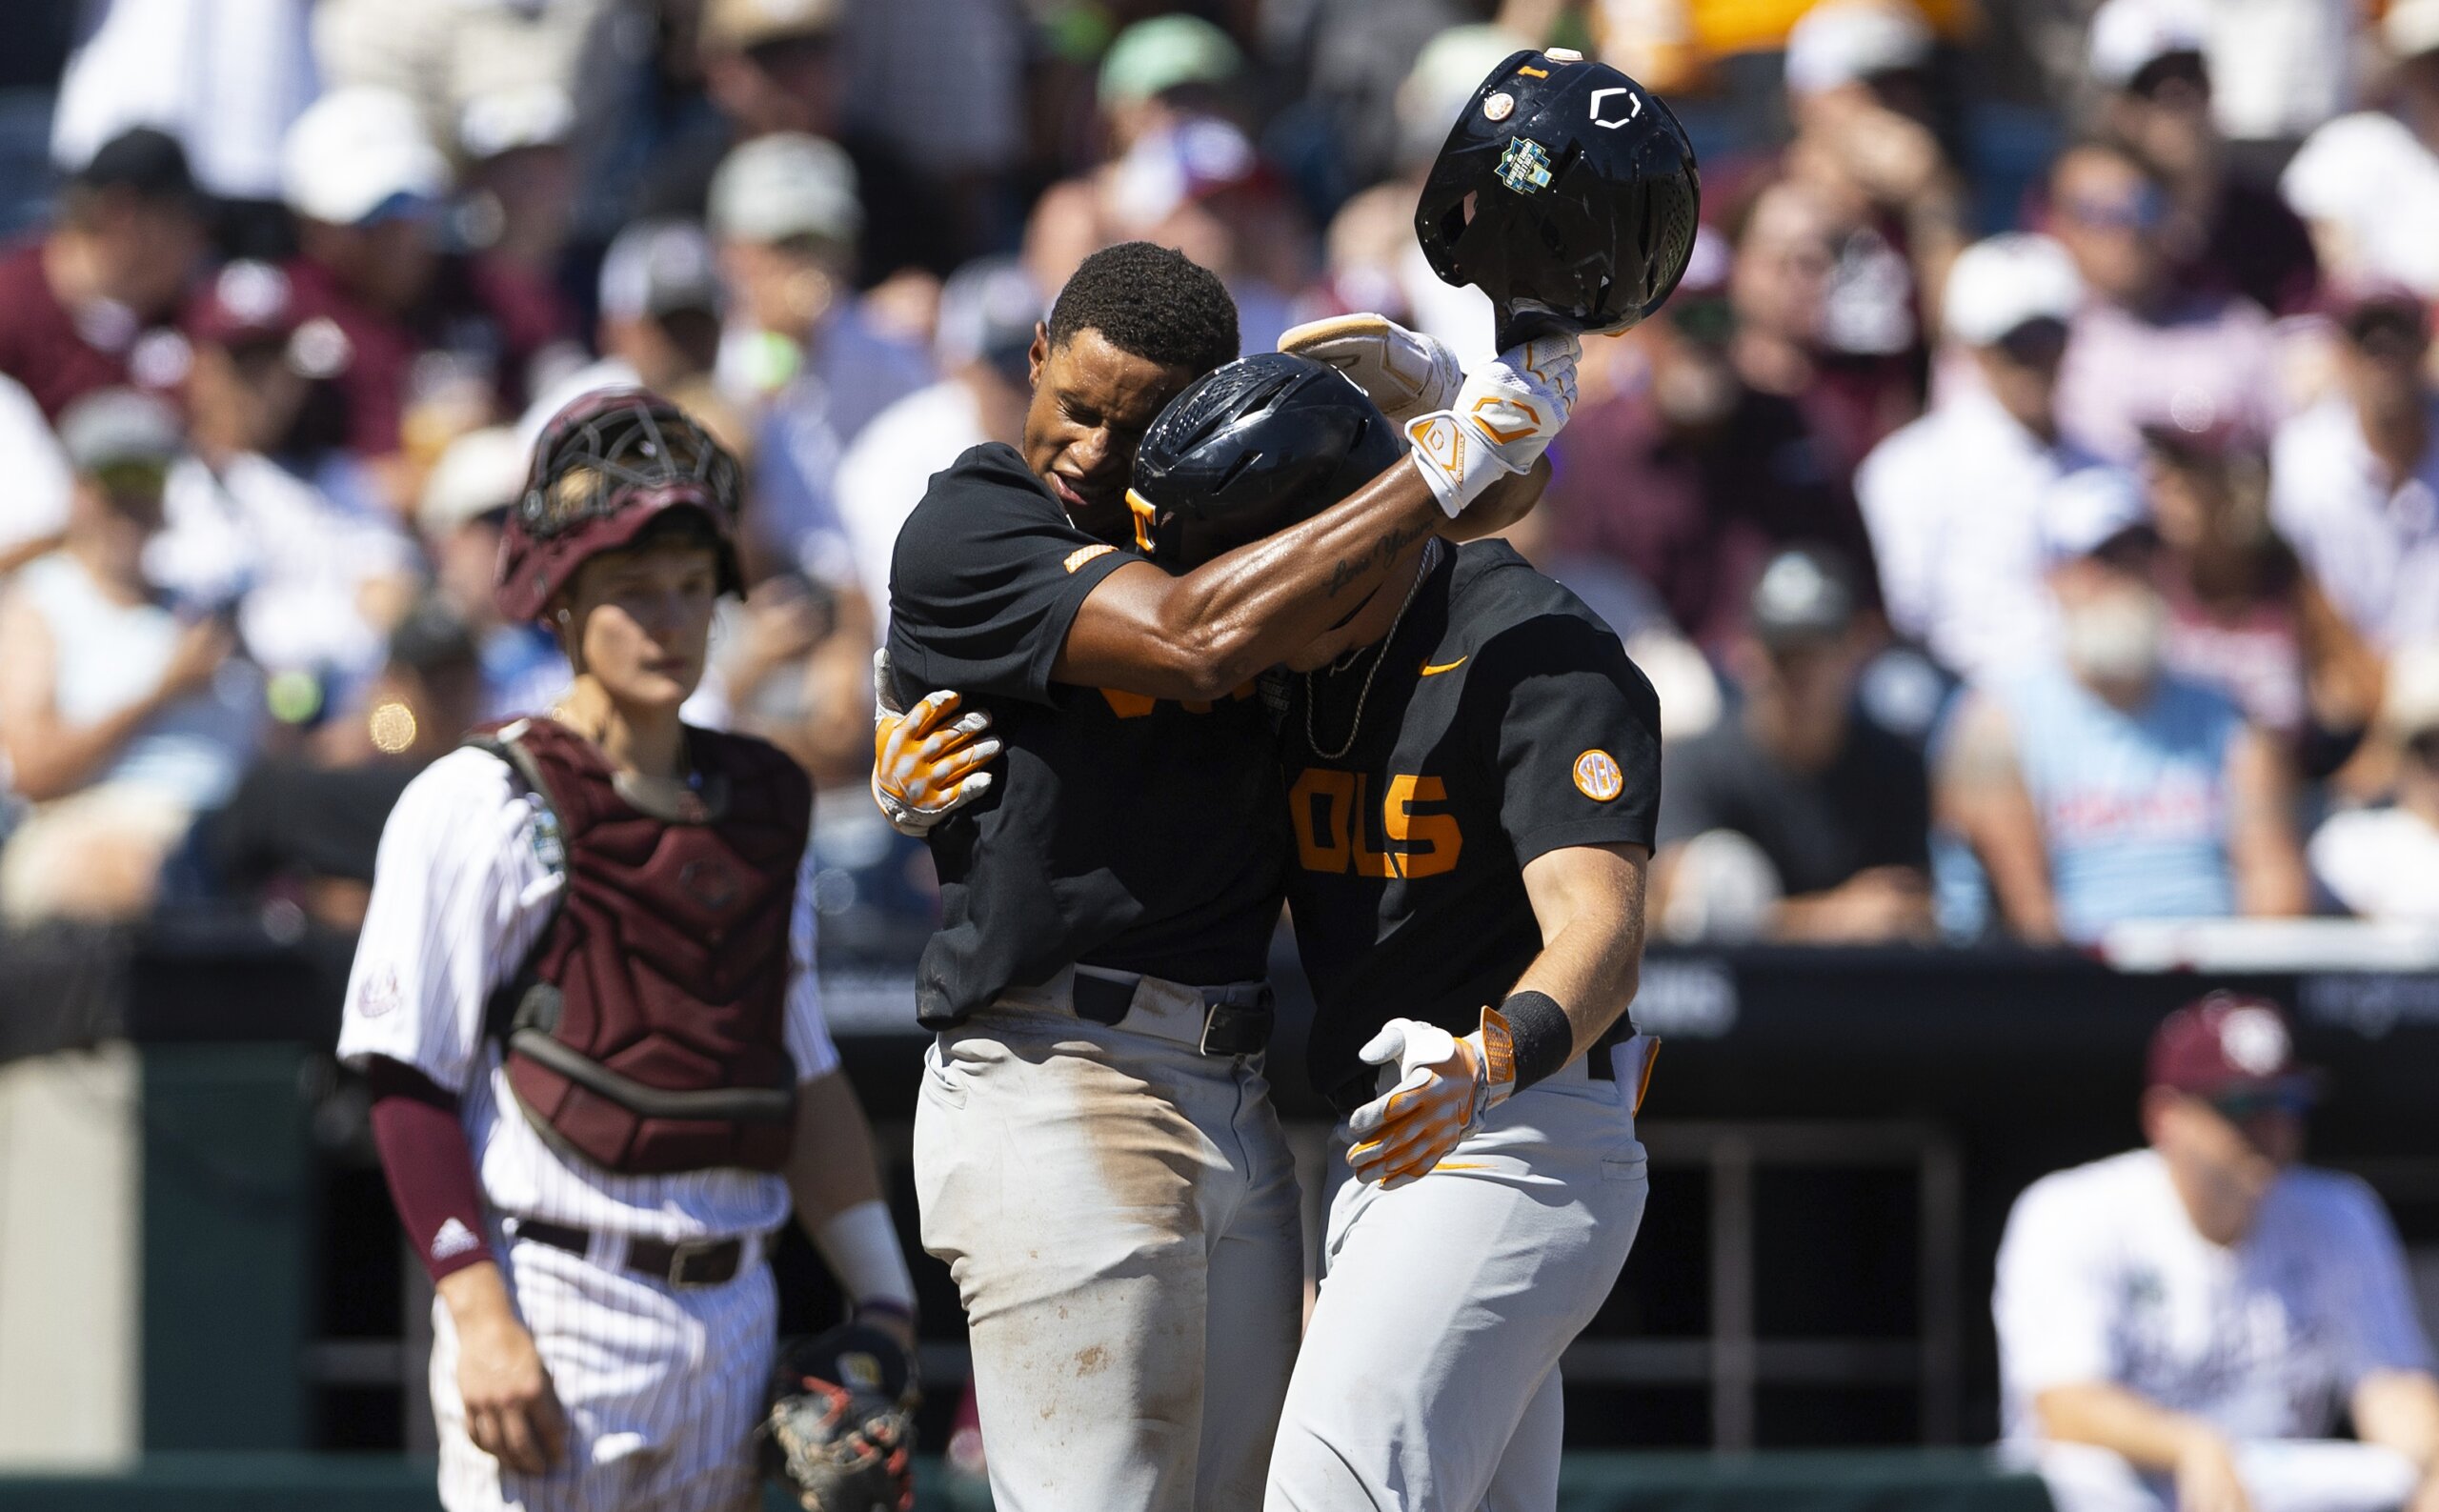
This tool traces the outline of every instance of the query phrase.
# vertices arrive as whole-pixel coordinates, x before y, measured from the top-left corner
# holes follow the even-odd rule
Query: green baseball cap
[[[1227,34],[1212,23],[1195,16],[1171,13],[1139,22],[1121,30],[1103,58],[1099,77],[1098,95],[1102,108],[1146,100],[1184,85],[1223,83],[1237,76],[1245,65],[1242,53]]]

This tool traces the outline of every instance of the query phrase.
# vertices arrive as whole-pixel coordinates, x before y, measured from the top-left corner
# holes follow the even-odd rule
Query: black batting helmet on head
[[[1416,212],[1416,230],[1431,268],[1446,283],[1479,285],[1497,307],[1501,347],[1551,332],[1603,333],[1623,330],[1650,314],[1668,296],[1688,265],[1697,231],[1700,187],[1694,151],[1681,125],[1660,98],[1617,70],[1563,50],[1515,52],[1475,90],[1430,172]]]
[[[1393,464],[1404,449],[1396,426],[1342,373],[1306,357],[1270,352],[1224,365],[1187,387],[1161,411],[1139,445],[1128,502],[1135,514],[1139,543],[1165,569],[1179,574],[1242,545],[1309,517],[1349,494]]]
[[[536,441],[526,485],[505,524],[495,598],[502,615],[513,620],[534,620],[587,557],[629,545],[661,514],[675,508],[693,508],[706,518],[717,546],[721,592],[742,592],[743,583],[735,540],[741,484],[737,460],[695,420],[673,402],[643,389],[619,389],[584,393],[554,415]]]

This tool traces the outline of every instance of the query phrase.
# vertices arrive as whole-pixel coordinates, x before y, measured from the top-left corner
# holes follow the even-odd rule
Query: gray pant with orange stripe
[[[1550,1512],[1555,1507],[1562,1421],[1559,1357],[1609,1296],[1638,1230],[1647,1192],[1646,1156],[1635,1137],[1628,1098],[1640,1076],[1593,1080],[1581,1061],[1507,1099],[1427,1175],[1394,1191],[1343,1179],[1331,1202],[1322,1281],[1283,1410],[1263,1504],[1268,1512]],[[1333,1140],[1333,1172],[1342,1178],[1350,1134],[1342,1120]]]

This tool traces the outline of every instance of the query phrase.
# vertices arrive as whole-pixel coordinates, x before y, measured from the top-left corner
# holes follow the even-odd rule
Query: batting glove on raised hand
[[[1406,1018],[1390,1019],[1359,1053],[1362,1062],[1398,1068],[1399,1079],[1390,1091],[1359,1108],[1349,1119],[1356,1140],[1347,1157],[1355,1178],[1394,1189],[1421,1177],[1451,1152],[1489,1108],[1499,1105],[1514,1089],[1514,1059],[1506,1023],[1496,1012],[1484,1010],[1482,1027],[1461,1038],[1438,1026]]]
[[[1401,423],[1455,405],[1465,376],[1455,353],[1438,338],[1407,329],[1377,313],[1354,313],[1313,321],[1292,328],[1280,338],[1279,351],[1316,360],[1343,373],[1393,421]]]
[[[993,784],[993,774],[980,770],[1000,753],[1000,741],[983,737],[991,723],[988,715],[977,709],[950,721],[961,699],[957,693],[944,690],[930,694],[909,712],[899,708],[885,650],[874,654],[876,762],[870,783],[875,800],[893,827],[904,834],[920,838],[957,810],[978,799]]]
[[[1538,337],[1507,352],[1465,378],[1451,407],[1413,418],[1404,425],[1413,459],[1442,508],[1452,520],[1500,477],[1527,472],[1568,419],[1577,396],[1577,367],[1582,352],[1577,336],[1564,333]]]

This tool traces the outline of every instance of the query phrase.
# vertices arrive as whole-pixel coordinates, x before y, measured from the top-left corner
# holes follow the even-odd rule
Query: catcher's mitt
[[[894,1339],[871,1327],[849,1323],[782,1349],[776,1373],[775,1400],[761,1430],[767,1471],[781,1482],[805,1512],[907,1512],[914,1506],[913,1452],[915,1444],[913,1411],[918,1400],[910,1359]]]

